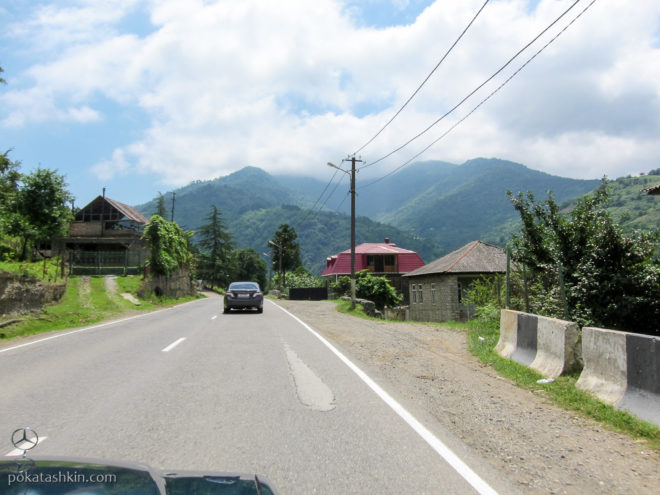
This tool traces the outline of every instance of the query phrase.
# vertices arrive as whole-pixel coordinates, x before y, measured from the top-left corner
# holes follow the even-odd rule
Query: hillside
[[[624,177],[616,179],[608,184],[609,197],[610,201],[606,209],[616,221],[626,229],[652,230],[660,228],[660,198],[640,191],[646,187],[660,183],[660,169],[652,171],[647,175],[636,177]],[[561,206],[568,211],[575,203],[574,198]]]
[[[517,227],[517,216],[506,195],[506,191],[531,191],[544,198],[547,190],[553,190],[558,202],[566,201],[591,191],[600,184],[598,180],[576,180],[552,176],[515,163],[494,159],[475,159],[460,165],[435,161],[416,163],[370,186],[364,178],[358,182],[357,215],[357,242],[380,242],[387,236],[401,247],[416,250],[427,262],[475,239],[503,245]],[[238,247],[251,247],[261,253],[265,251],[267,242],[281,223],[292,224],[298,233],[305,265],[318,273],[322,269],[326,257],[348,248],[350,221],[347,212],[350,202],[345,200],[340,211],[308,212],[328,182],[307,177],[291,176],[273,176],[256,167],[247,167],[229,175],[209,181],[196,181],[176,191],[175,220],[186,230],[197,230],[204,222],[212,204],[218,207]],[[328,210],[336,207],[346,195],[348,184],[344,180],[327,203]],[[148,216],[154,213],[156,200],[136,207]],[[170,203],[168,193],[165,201],[169,211]]]
[[[304,265],[318,275],[325,266],[325,261],[327,257],[350,248],[350,218],[343,214],[332,212],[323,212],[309,215],[307,210],[292,205],[284,205],[280,207],[250,211],[235,219],[229,220],[228,226],[238,246],[249,246],[261,253],[270,252],[267,243],[281,223],[287,223],[293,226],[298,234],[298,240]],[[381,242],[388,236],[393,243],[405,248],[417,251],[426,262],[431,261],[442,254],[436,244],[416,237],[400,229],[374,221],[365,216],[358,216],[356,220],[356,244],[367,242]]]
[[[577,180],[558,177],[530,169],[522,165],[501,160],[479,158],[450,169],[445,180],[428,185],[424,191],[403,204],[397,209],[376,217],[381,221],[400,227],[404,226],[413,233],[437,242],[446,251],[457,248],[477,238],[482,238],[485,233],[516,219],[517,215],[508,198],[507,191],[515,193],[530,191],[539,197],[545,197],[547,190],[552,190],[557,201],[561,202],[587,193],[599,185],[599,180]],[[502,245],[507,239],[488,239]]]
[[[236,172],[224,177],[207,181],[196,181],[175,191],[175,219],[184,229],[195,230],[202,225],[211,205],[215,204],[225,219],[235,219],[246,212],[279,206],[283,204],[305,204],[304,198],[300,197],[297,193],[283,186],[265,171],[255,167],[246,167]],[[135,207],[147,216],[152,215],[156,210],[156,199]],[[166,196],[168,212],[171,205],[169,192]]]

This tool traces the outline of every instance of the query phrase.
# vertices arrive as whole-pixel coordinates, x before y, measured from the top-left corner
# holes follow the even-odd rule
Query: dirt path
[[[465,333],[450,329],[410,323],[405,324],[368,321],[338,313],[331,302],[277,301],[280,305],[296,315],[333,342],[357,361],[387,381],[383,385],[406,399],[411,407],[424,410],[480,454],[500,472],[504,473],[527,493],[540,494],[660,494],[660,455],[627,436],[606,430],[596,422],[558,408],[534,393],[518,388],[466,351]]]

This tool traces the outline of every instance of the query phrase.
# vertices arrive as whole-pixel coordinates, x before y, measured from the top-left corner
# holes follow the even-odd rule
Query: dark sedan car
[[[229,285],[224,297],[224,313],[228,313],[232,309],[246,309],[255,308],[259,314],[263,312],[263,294],[257,282],[234,282]]]

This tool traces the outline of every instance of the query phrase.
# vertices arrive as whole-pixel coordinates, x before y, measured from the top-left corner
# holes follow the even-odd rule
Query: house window
[[[420,305],[422,302],[423,304],[423,288],[422,284],[419,284],[418,287],[418,297]]]
[[[437,284],[433,283],[431,285],[431,292],[432,304],[435,305],[436,303],[436,285]]]
[[[412,304],[416,304],[417,300],[416,284],[411,284],[411,300]]]

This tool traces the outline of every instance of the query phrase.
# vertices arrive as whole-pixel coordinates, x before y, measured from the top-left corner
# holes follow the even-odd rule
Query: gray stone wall
[[[194,295],[196,292],[189,269],[180,269],[173,272],[168,276],[156,276],[150,275],[148,279],[144,282],[140,290],[141,297],[147,294],[154,293],[159,296],[164,295],[171,297],[176,298]]]
[[[458,283],[457,276],[453,275],[426,275],[428,276],[409,277],[409,281],[410,319],[416,321],[444,321],[457,320],[459,316],[458,291]],[[419,288],[420,284],[422,288],[422,299],[420,303]],[[433,297],[433,284],[435,287],[435,301]],[[413,294],[413,284],[416,293],[417,294]]]
[[[49,284],[35,277],[17,275],[6,272],[0,272],[0,315],[5,316],[22,314],[32,311],[40,310],[47,304],[58,301],[62,298],[66,290],[66,285],[64,282],[57,284]]]

